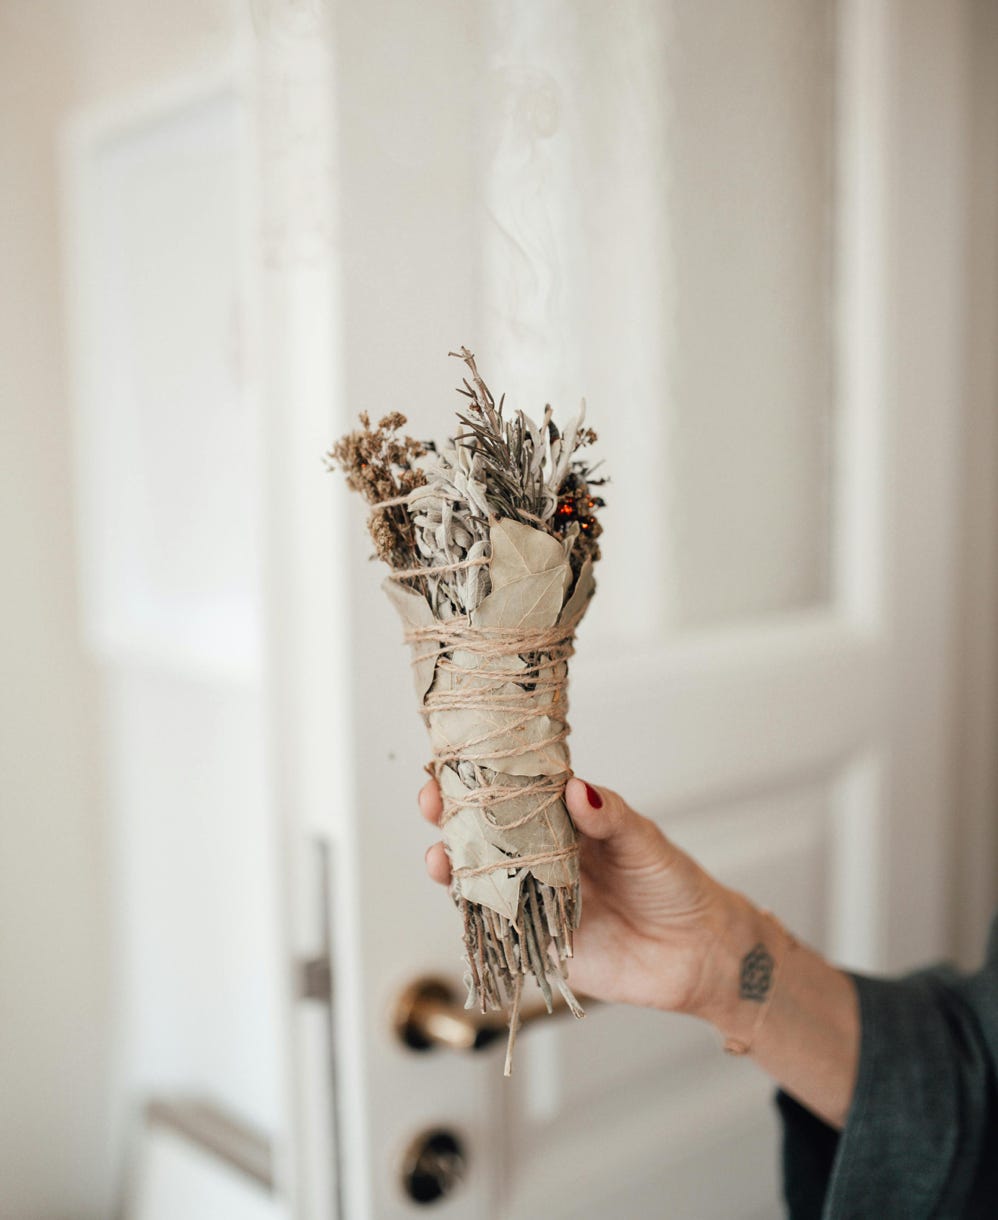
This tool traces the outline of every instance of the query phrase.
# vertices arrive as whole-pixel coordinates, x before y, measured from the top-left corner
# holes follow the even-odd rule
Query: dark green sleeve
[[[996,920],[986,966],[976,974],[962,977],[944,966],[893,980],[854,974],[860,1002],[861,1038],[857,1083],[844,1130],[839,1135],[782,1091],[776,1097],[783,1124],[784,1189],[790,1220],[994,1220],[998,1215],[998,924]]]

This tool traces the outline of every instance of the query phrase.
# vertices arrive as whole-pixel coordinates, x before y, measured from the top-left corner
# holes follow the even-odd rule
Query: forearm
[[[828,1123],[839,1129],[843,1126],[855,1085],[860,1039],[859,1006],[853,981],[805,944],[787,945],[785,932],[741,894],[726,890],[717,930],[705,969],[706,974],[696,1014],[711,1022],[723,1036],[749,1045],[751,1057],[787,1092]],[[745,975],[746,958],[752,953],[765,964],[767,955],[775,968],[767,983],[765,969]]]

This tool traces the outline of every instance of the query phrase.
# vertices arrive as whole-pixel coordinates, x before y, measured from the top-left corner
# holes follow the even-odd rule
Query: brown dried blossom
[[[422,443],[398,431],[408,422],[402,413],[394,411],[381,418],[374,428],[366,411],[359,414],[361,428],[344,436],[334,444],[325,456],[328,470],[339,469],[344,473],[348,486],[361,494],[372,506],[405,495],[426,483],[426,474],[414,462],[427,452]],[[378,556],[395,568],[408,568],[419,562],[410,514],[404,504],[379,509],[370,516],[369,528]]]

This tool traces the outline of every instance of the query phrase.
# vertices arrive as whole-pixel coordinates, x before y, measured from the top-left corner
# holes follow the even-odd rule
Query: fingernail
[[[600,809],[603,805],[603,799],[599,792],[589,783],[584,781],[588,801],[591,807],[595,809]]]

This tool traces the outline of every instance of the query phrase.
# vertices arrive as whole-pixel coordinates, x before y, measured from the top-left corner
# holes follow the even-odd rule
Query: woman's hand
[[[572,989],[597,999],[693,1013],[704,1007],[709,999],[709,968],[715,944],[724,929],[731,894],[664,836],[652,821],[631,809],[617,793],[605,788],[597,789],[574,776],[567,785],[564,799],[581,837],[582,920],[574,936],[574,956],[569,964]],[[442,842],[436,842],[426,853],[427,871],[440,884],[451,883],[451,865]],[[439,824],[443,806],[436,781],[431,779],[418,794],[421,811],[430,822]]]
[[[570,985],[583,996],[692,1014],[711,1022],[722,1035],[747,1047],[757,1063],[788,1091],[835,1128],[843,1125],[853,1092],[859,1054],[860,1026],[857,994],[852,980],[812,949],[795,943],[743,895],[720,884],[662,834],[653,822],[635,812],[614,791],[589,785],[574,777],[566,784],[565,801],[581,838],[582,916],[570,965]],[[452,870],[442,841],[426,851],[427,870],[435,881],[449,885]],[[438,825],[443,809],[438,786],[432,779],[420,790],[419,803],[425,818]]]

